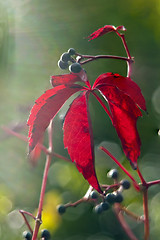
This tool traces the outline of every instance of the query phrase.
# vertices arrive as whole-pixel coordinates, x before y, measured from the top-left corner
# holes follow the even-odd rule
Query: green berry
[[[24,231],[23,234],[23,238],[27,240],[31,240],[32,238],[32,234],[30,232],[26,231]]]
[[[57,210],[59,214],[64,214],[66,210],[66,207],[65,206],[61,204],[62,205],[58,205],[57,208]]]
[[[115,201],[115,194],[111,193],[108,193],[105,197],[105,201],[106,201],[111,204],[113,204]]]
[[[123,187],[123,189],[129,189],[130,187],[130,182],[129,181],[124,179],[124,181],[123,179],[120,183]]]
[[[69,66],[67,62],[62,62],[64,61],[60,60],[58,62],[58,67],[61,69],[67,69]]]
[[[69,66],[69,71],[75,73],[79,73],[82,69],[81,65],[78,63],[73,63],[73,64]]]
[[[62,54],[60,58],[60,60],[64,62],[68,62],[70,59],[70,54],[66,52]]]
[[[94,209],[94,212],[97,214],[101,214],[103,210],[101,205],[99,204],[100,205],[96,205]]]
[[[98,197],[98,193],[96,191],[92,191],[90,194],[90,197],[93,199],[97,199]]]
[[[120,203],[123,201],[123,197],[121,193],[116,193],[115,196],[115,202]]]
[[[68,49],[69,56],[70,55],[75,55],[76,52],[74,48],[72,48]]]
[[[41,231],[41,238],[46,239],[44,240],[49,240],[51,237],[50,232],[46,229],[45,229]]]
[[[105,211],[109,209],[110,207],[109,203],[107,202],[102,202],[100,205],[103,211]]]
[[[110,178],[117,179],[118,177],[118,170],[116,169],[112,169],[108,172],[107,176]]]

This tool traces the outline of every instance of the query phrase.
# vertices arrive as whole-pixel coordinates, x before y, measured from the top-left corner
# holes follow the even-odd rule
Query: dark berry
[[[129,189],[130,187],[130,182],[129,181],[124,179],[124,181],[123,179],[120,183],[123,187],[125,189]]]
[[[96,205],[94,209],[94,212],[98,214],[102,213],[103,210],[101,205],[99,204],[100,205]]]
[[[107,176],[110,178],[117,179],[118,177],[118,170],[116,169],[112,169],[108,172]]]
[[[81,65],[78,63],[73,63],[73,64],[69,66],[69,68],[70,72],[77,73],[79,73],[82,69]]]
[[[64,214],[66,210],[66,207],[63,205],[58,205],[57,208],[58,213],[60,214]]]
[[[98,193],[96,191],[92,191],[90,194],[90,197],[93,199],[97,199],[98,197]]]
[[[102,202],[100,205],[103,211],[105,211],[109,209],[110,207],[109,203],[107,202]]]
[[[68,51],[69,55],[75,55],[76,52],[74,48],[70,48]]]
[[[32,238],[32,234],[30,232],[26,231],[24,231],[23,234],[23,238],[27,240],[31,240]]]
[[[66,52],[62,54],[60,58],[60,60],[64,62],[68,62],[70,59],[70,54]]]
[[[62,62],[64,61],[60,60],[58,62],[58,67],[61,69],[67,69],[69,66],[67,62]]]
[[[121,193],[116,193],[115,196],[115,202],[120,203],[123,201],[123,197]]]
[[[49,240],[51,238],[50,233],[47,229],[45,229],[41,231],[41,238],[43,238],[45,240]]]
[[[105,197],[105,201],[106,201],[111,204],[113,204],[115,201],[115,194],[111,193],[108,193]]]

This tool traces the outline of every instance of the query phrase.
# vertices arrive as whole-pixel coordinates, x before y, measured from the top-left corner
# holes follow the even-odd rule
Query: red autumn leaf
[[[89,37],[89,41],[99,37],[105,34],[110,32],[114,32],[118,33],[118,29],[119,30],[125,31],[126,30],[124,26],[119,26],[116,28],[115,26],[111,25],[105,25],[105,26],[100,28],[87,37],[88,39]]]
[[[114,86],[104,85],[103,84],[97,86],[100,92],[105,98],[108,102],[111,112],[113,120],[113,124],[121,141],[123,148],[124,152],[129,160],[133,168],[136,169],[137,167],[137,160],[140,154],[140,149],[141,143],[137,129],[136,125],[138,117],[142,115],[141,112],[137,106],[131,98],[123,92]]]
[[[61,75],[51,76],[51,77],[50,81],[52,86],[54,87],[60,85],[70,85],[76,82],[80,82],[82,81],[80,77],[76,74],[72,73],[68,74]]]
[[[59,110],[69,97],[83,88],[79,85],[73,84],[72,86],[68,87],[64,85],[57,86],[47,91],[41,96],[36,100],[35,104],[31,110],[28,122],[29,128],[29,132],[28,136],[29,138],[29,152],[31,152],[34,148],[38,142],[41,137],[42,137],[52,118],[56,115]]]
[[[94,148],[92,132],[90,117],[88,107],[88,94],[90,93],[83,92],[81,95],[74,100],[69,109],[65,118],[63,129],[64,131],[64,145],[68,150],[68,152],[73,162],[75,162],[78,169],[83,175],[84,177],[89,183],[91,185],[98,191],[101,193],[102,192],[98,183],[95,171],[94,164]]]
[[[124,77],[118,74],[109,73],[105,73],[101,75],[96,79],[96,80],[93,86],[93,88],[95,88],[99,85],[101,84],[105,84],[117,87],[120,90],[129,96],[142,110],[146,111],[146,107],[145,100],[141,92],[141,90],[137,84],[129,78],[128,77]]]

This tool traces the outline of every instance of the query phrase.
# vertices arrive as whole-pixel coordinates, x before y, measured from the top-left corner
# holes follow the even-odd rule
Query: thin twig
[[[138,184],[131,174],[128,172],[126,168],[124,168],[122,164],[110,153],[107,149],[102,146],[99,147],[99,148],[104,151],[107,155],[109,155],[116,164],[125,172],[132,181],[137,191],[138,190],[139,192],[140,188]]]
[[[35,218],[32,214],[27,212],[23,210],[19,210],[19,211],[23,218],[25,222],[25,223],[27,226],[31,234],[33,234],[33,231],[25,215],[26,214],[30,216],[35,220]]]
[[[144,240],[149,240],[149,219],[148,204],[148,188],[145,188],[143,191],[143,201],[144,217]]]
[[[36,240],[37,238],[38,233],[40,226],[42,223],[42,211],[44,199],[46,187],[48,175],[50,165],[52,160],[52,157],[49,153],[49,155],[47,155],[46,159],[46,163],[44,171],[42,183],[40,197],[38,209],[38,211],[35,224],[35,228],[34,228],[32,240]],[[48,128],[49,145],[49,151],[53,152],[52,135],[52,120]]]
[[[120,204],[116,203],[118,204],[114,204],[114,209],[116,216],[119,221],[119,222],[121,225],[123,229],[127,235],[130,239],[131,240],[138,240],[129,227],[124,218],[121,211]]]

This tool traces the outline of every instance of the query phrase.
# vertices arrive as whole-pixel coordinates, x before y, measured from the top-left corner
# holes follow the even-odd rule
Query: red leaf
[[[119,30],[125,31],[126,30],[124,26],[119,26],[116,28],[115,26],[111,25],[105,25],[105,26],[100,28],[87,37],[88,39],[89,37],[89,41],[99,37],[107,33],[111,32],[115,31],[114,32],[118,33],[118,29]]]
[[[94,165],[94,147],[93,140],[91,123],[90,118],[88,107],[88,95],[85,91],[81,95],[74,100],[69,109],[65,118],[64,125],[63,130],[64,128],[64,144],[65,148],[68,148],[68,152],[73,162],[75,162],[78,170],[82,173],[84,177],[89,183],[91,185],[98,191],[101,192],[101,191],[96,175]]]
[[[66,87],[65,85],[61,85],[47,91],[41,96],[36,100],[35,104],[31,110],[28,122],[29,128],[29,135],[28,133],[29,141],[29,152],[31,152],[34,148],[38,142],[41,137],[42,137],[45,130],[48,126],[52,118],[54,118],[54,117],[65,102],[71,95],[82,89],[83,88],[79,85],[75,85],[75,84],[70,87]]]
[[[137,167],[137,158],[139,157],[140,153],[140,149],[141,143],[137,129],[136,124],[137,120],[139,116],[142,116],[141,112],[137,106],[131,98],[115,87],[114,86],[104,85],[99,85],[98,88],[103,96],[107,99],[111,112],[113,119],[113,124],[115,128],[122,143],[123,149],[133,168],[136,169]]]
[[[93,88],[95,88],[99,86],[97,85],[104,84],[105,84],[117,87],[118,89],[122,91],[130,97],[139,107],[145,111],[146,111],[146,107],[145,100],[141,92],[141,90],[137,84],[129,78],[128,77],[124,77],[118,74],[109,73],[105,73],[101,75],[100,75],[96,80],[93,86]]]
[[[80,77],[76,74],[72,73],[68,74],[61,75],[51,76],[51,77],[50,81],[52,86],[54,87],[60,85],[70,85],[76,82],[80,82],[82,81]]]

